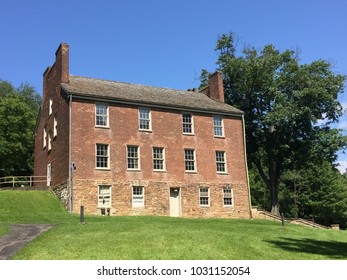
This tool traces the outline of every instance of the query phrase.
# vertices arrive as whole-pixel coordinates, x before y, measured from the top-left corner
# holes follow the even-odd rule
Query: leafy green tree
[[[331,162],[335,161],[339,149],[346,147],[346,139],[339,130],[331,128],[330,124],[338,121],[342,113],[342,105],[337,101],[338,94],[343,92],[345,76],[333,73],[330,62],[318,60],[308,64],[300,64],[298,52],[288,50],[281,52],[272,45],[268,45],[259,51],[252,47],[246,47],[239,56],[234,42],[234,34],[223,34],[217,42],[216,50],[218,57],[217,65],[224,76],[224,81],[226,102],[237,107],[245,112],[247,149],[249,163],[256,167],[270,194],[272,213],[279,214],[279,203],[278,196],[281,177],[286,170],[294,170],[298,166],[303,166],[308,162],[325,160]],[[208,72],[205,70],[201,77],[204,82]],[[319,120],[324,120],[324,124],[320,124]]]
[[[4,81],[0,81],[0,177],[12,175],[31,175],[33,167],[34,135],[34,131],[41,97],[33,88],[26,84],[22,85],[18,88],[14,88],[9,82]]]
[[[286,216],[295,217],[300,217],[313,220],[322,224],[329,225],[339,223],[342,227],[346,227],[347,213],[347,178],[341,174],[337,169],[333,167],[331,163],[324,161],[323,162],[307,164],[304,169],[287,172],[283,175],[281,184],[285,185],[280,194],[280,199],[281,209],[285,212]]]

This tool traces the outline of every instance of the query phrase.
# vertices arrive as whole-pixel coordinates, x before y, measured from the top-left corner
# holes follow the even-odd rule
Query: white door
[[[47,186],[51,186],[51,165],[50,162],[47,166]]]
[[[178,217],[181,216],[181,211],[180,194],[180,188],[170,188],[170,216],[174,217]]]

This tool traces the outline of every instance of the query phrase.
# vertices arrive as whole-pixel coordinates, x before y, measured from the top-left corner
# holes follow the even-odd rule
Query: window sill
[[[111,171],[111,169],[109,168],[102,168],[96,167],[95,170],[102,171]]]
[[[198,172],[196,171],[187,171],[186,169],[185,173],[190,174],[198,174]]]
[[[228,175],[228,172],[217,172],[217,175]]]
[[[158,170],[154,169],[153,172],[158,173],[165,173],[168,171],[164,170]]]
[[[152,130],[143,129],[139,129],[139,132],[143,132],[152,133]]]
[[[224,134],[223,136],[220,136],[214,135],[214,138],[222,139],[226,139],[225,138]]]
[[[108,126],[95,125],[95,128],[110,129],[110,127]]]
[[[181,133],[185,136],[195,136],[195,134],[193,133],[183,133],[185,132]]]
[[[128,172],[140,172],[143,170],[139,169],[127,169]]]
[[[200,207],[205,208],[209,208],[211,206],[209,205],[200,205]]]

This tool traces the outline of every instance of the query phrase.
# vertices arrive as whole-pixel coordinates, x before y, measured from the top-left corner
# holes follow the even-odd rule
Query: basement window
[[[224,206],[233,206],[233,192],[232,188],[228,187],[227,188],[223,188],[223,202]]]
[[[98,188],[98,208],[110,208],[111,206],[111,186],[107,185],[99,185]]]
[[[209,188],[200,188],[199,191],[199,200],[200,206],[210,206],[210,199]]]

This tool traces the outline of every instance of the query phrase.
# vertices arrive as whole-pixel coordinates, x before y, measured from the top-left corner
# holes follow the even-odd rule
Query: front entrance
[[[180,188],[170,188],[170,216],[174,217],[178,217],[181,216],[181,209],[180,192]]]

